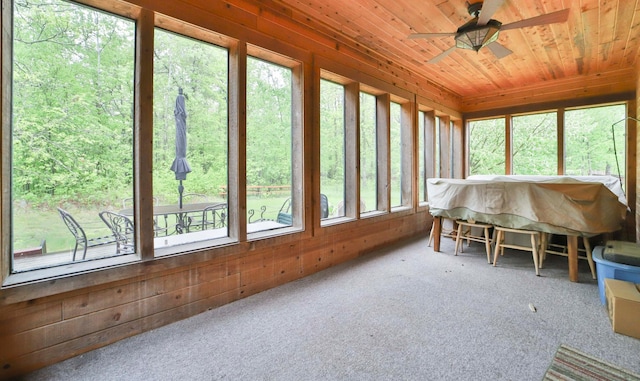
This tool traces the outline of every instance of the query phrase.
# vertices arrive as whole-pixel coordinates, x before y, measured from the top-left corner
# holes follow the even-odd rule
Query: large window
[[[377,156],[376,100],[376,96],[362,92],[360,94],[360,193],[361,197],[360,210],[361,213],[377,210],[377,167],[378,163]]]
[[[427,174],[426,170],[425,153],[425,135],[425,116],[426,116],[424,111],[419,111],[418,122],[418,202],[423,202],[427,201],[426,194],[426,182]]]
[[[468,175],[507,173],[519,175],[555,175],[562,174],[572,176],[612,175],[620,178],[624,186],[626,162],[626,104],[616,104],[589,106],[549,112],[468,121],[469,142]],[[511,169],[505,163],[505,159],[511,159]],[[510,121],[510,132],[506,127],[506,121]],[[507,132],[511,137],[511,141],[506,141]],[[511,156],[504,152],[510,148]],[[563,139],[558,139],[558,133],[562,134]]]
[[[409,93],[402,97],[322,70],[318,104],[307,106],[304,72],[301,61],[161,15],[141,10],[125,2],[118,2],[106,12],[63,0],[38,0],[30,2],[13,2],[13,28],[5,31],[3,45],[13,58],[5,63],[3,82],[13,93],[3,105],[3,140],[10,143],[10,155],[3,156],[3,172],[10,175],[10,200],[3,198],[4,225],[2,237],[10,237],[11,256],[8,260],[13,282],[87,271],[141,261],[171,254],[188,253],[302,230],[309,210],[304,191],[310,188],[308,171],[319,163],[320,197],[306,196],[317,201],[320,218],[376,216],[394,207],[411,205],[414,141]],[[316,147],[305,133],[320,133],[319,162],[304,153],[305,147]],[[421,195],[426,174],[425,136],[420,132]],[[318,106],[319,126],[305,124]],[[116,14],[141,15],[136,21]]]
[[[505,174],[505,118],[497,118],[495,119],[479,120],[469,122],[469,175],[486,175]]]
[[[133,196],[133,113],[135,45],[135,22],[69,2],[53,0],[37,1],[14,2],[13,15],[12,154],[11,158],[12,212],[11,232],[13,251],[12,271],[16,272],[78,261],[134,253],[135,246],[117,246],[110,229],[100,215],[104,211],[121,210],[121,200]]]
[[[402,135],[401,112],[401,106],[397,103],[391,101],[390,110],[390,177],[391,199],[391,207],[401,206],[403,202],[402,197]]]
[[[227,186],[228,168],[227,151],[228,89],[228,54],[226,49],[156,28],[154,47],[154,110],[153,189],[156,248],[228,236]],[[122,213],[130,214],[131,208],[127,207]]]
[[[299,224],[301,222],[295,220],[297,203],[292,202],[293,191],[292,147],[293,143],[292,124],[292,69],[255,58],[249,57],[247,64],[247,139],[246,147],[247,155],[246,171],[248,223],[246,231],[253,232],[267,230]]]
[[[321,212],[327,214],[320,217],[345,217],[345,140],[345,86],[321,79],[320,96],[320,174]]]
[[[152,258],[154,253],[141,253],[137,243],[155,247],[156,256],[242,240],[269,235],[267,231],[290,226],[303,227],[302,195],[303,144],[301,66],[293,60],[251,46],[246,67],[246,125],[240,125],[237,108],[230,113],[230,101],[236,106],[241,95],[230,91],[229,78],[244,78],[244,73],[232,73],[228,49],[209,42],[233,44],[227,37],[212,35],[159,15],[154,20],[164,28],[136,35],[136,21],[66,1],[44,0],[32,2],[14,2],[10,45],[14,46],[11,64],[12,79],[11,110],[5,110],[3,139],[11,140],[11,157],[3,157],[3,165],[11,167],[11,200],[3,200],[11,209],[2,211],[13,220],[3,228],[11,240],[10,272],[14,273],[76,263],[80,266],[57,267],[67,273]],[[142,46],[154,46],[153,56],[136,50],[136,38],[153,37],[154,41],[137,41]],[[246,184],[246,199],[239,199],[238,184]],[[138,227],[136,221],[152,221],[152,226]],[[247,222],[246,230],[238,228],[238,221]],[[153,93],[153,103],[143,96]],[[238,210],[246,210],[246,216],[238,216]],[[235,56],[235,69],[242,67]],[[136,104],[135,93],[143,93]],[[39,279],[39,272],[27,279]],[[149,71],[152,57],[154,72]]]
[[[565,175],[606,175],[625,176],[625,146],[626,134],[625,130],[626,124],[622,122],[626,115],[626,107],[622,104],[597,107],[575,109],[565,111]]]
[[[543,113],[517,116],[512,117],[513,143],[512,155],[513,165],[513,174],[520,175],[556,175],[558,166],[557,155],[557,119],[556,112]]]

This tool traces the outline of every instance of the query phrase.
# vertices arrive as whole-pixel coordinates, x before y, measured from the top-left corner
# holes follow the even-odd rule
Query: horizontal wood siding
[[[587,76],[581,76],[541,83],[493,93],[488,93],[465,97],[463,101],[462,111],[466,114],[477,113],[485,110],[506,109],[512,109],[523,105],[540,104],[551,104],[563,101],[570,101],[577,105],[581,99],[589,99],[601,97],[606,102],[606,95],[623,94],[635,92],[636,82],[630,79],[635,78],[635,68],[628,68],[619,70]]]
[[[635,239],[636,243],[640,243],[640,228],[637,222],[640,221],[640,201],[637,195],[640,194],[640,184],[636,181],[636,185],[635,210],[635,228],[636,232]],[[640,74],[638,74],[640,71],[640,63],[636,68],[634,77],[636,85],[636,89],[640,88]],[[640,114],[640,92],[636,92],[636,119]],[[636,175],[637,180],[637,174],[640,170],[640,167],[638,167],[637,156],[636,157],[635,163]],[[636,140],[636,155],[640,150],[640,141]],[[637,133],[637,127],[636,129],[636,135]]]
[[[251,251],[241,251],[233,255],[224,255],[209,261],[154,274],[48,297],[0,307],[0,378],[6,379],[120,340],[205,311],[312,274],[366,254],[372,250],[409,237],[427,234],[431,219],[427,212],[411,214],[401,214],[396,218],[371,219],[326,228],[314,237],[271,245],[265,243]]]

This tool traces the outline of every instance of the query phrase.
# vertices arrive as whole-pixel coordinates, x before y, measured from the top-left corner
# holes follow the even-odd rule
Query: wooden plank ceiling
[[[640,0],[504,0],[491,17],[504,25],[568,8],[569,16],[566,22],[500,31],[497,42],[511,50],[512,54],[499,59],[486,47],[476,51],[456,48],[447,56],[436,63],[427,62],[455,44],[454,36],[445,36],[436,38],[408,39],[411,33],[450,33],[472,19],[465,0],[273,0],[293,12],[313,19],[315,25],[321,25],[324,32],[348,39],[388,57],[409,70],[418,73],[464,98],[508,90],[555,80],[602,74],[637,67],[640,39]]]

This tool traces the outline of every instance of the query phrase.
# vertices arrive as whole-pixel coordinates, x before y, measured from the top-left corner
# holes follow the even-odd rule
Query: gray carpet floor
[[[580,283],[569,282],[566,257],[550,256],[536,278],[531,256],[525,252],[508,250],[495,268],[487,263],[483,245],[474,243],[461,254],[453,256],[454,242],[444,238],[440,253],[434,253],[424,238],[408,241],[276,288],[53,365],[25,376],[23,380],[541,380],[558,346],[563,344],[640,374],[640,340],[613,333],[605,306],[600,304],[597,282],[592,280],[586,261],[580,261]]]

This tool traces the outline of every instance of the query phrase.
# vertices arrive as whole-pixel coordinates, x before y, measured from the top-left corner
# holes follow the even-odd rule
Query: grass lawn
[[[75,244],[75,240],[58,213],[56,207],[49,207],[33,208],[27,205],[14,208],[13,223],[14,250],[18,250],[31,247],[39,246],[43,240],[46,241],[46,252],[55,252],[71,250]],[[61,207],[71,214],[84,230],[87,238],[91,238],[111,235],[111,232],[100,218],[99,213],[104,210],[118,211],[122,209],[122,205],[111,205],[80,206],[69,204]],[[287,197],[283,196],[273,196],[275,197],[248,198],[248,210],[255,209],[255,214],[251,221],[254,222],[261,217],[261,207],[266,207],[262,218],[275,220],[280,209]],[[169,227],[176,223],[170,220]],[[210,200],[214,201],[224,201],[222,200]]]
[[[42,207],[35,208],[24,202],[19,205],[15,205],[13,211],[13,230],[14,250],[18,250],[38,246],[45,240],[47,252],[57,252],[71,250],[75,244],[75,240],[58,213],[56,206]],[[111,235],[110,231],[99,217],[99,212],[105,210],[118,211],[122,209],[121,199],[103,204],[85,202],[67,203],[60,206],[71,214],[84,230],[87,238],[91,238]],[[249,196],[247,202],[247,210],[254,210],[254,214],[251,218],[251,222],[255,222],[261,218],[275,220],[278,212],[287,198],[287,195]],[[329,203],[329,213],[332,213],[343,198],[342,186],[323,186],[322,193],[327,196]],[[368,208],[375,208],[375,194],[363,194],[362,198]],[[217,197],[211,199],[208,201],[225,201]],[[169,227],[176,222],[169,221]],[[160,204],[167,203],[160,200]],[[261,207],[265,208],[263,213]]]

